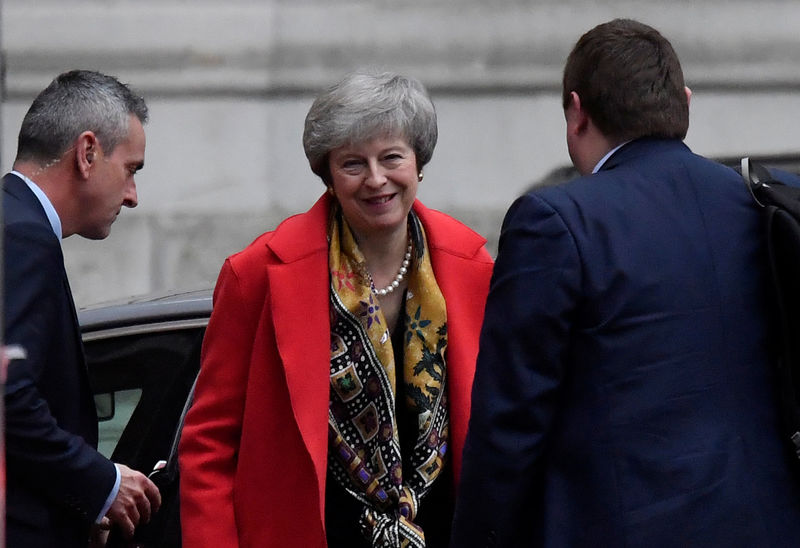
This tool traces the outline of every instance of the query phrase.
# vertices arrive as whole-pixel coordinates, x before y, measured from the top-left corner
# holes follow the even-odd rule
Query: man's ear
[[[588,115],[582,107],[580,98],[576,92],[573,91],[569,93],[571,98],[570,103],[565,112],[568,134],[579,135],[585,133],[588,127],[589,121]]]
[[[687,86],[684,86],[684,91],[686,95],[687,99],[687,105],[690,105],[692,93],[691,89]]]
[[[92,131],[85,131],[76,138],[75,155],[76,167],[83,178],[88,178],[91,169],[95,162],[99,160],[100,149],[99,142],[95,135]]]

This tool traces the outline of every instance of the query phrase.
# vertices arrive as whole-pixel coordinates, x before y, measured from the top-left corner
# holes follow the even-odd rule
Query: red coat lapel
[[[447,304],[449,342],[447,352],[448,374],[448,390],[450,401],[450,446],[454,477],[459,478],[461,467],[461,456],[466,436],[470,412],[471,392],[478,349],[478,340],[493,264],[487,252],[482,249],[487,240],[454,219],[417,202],[414,207],[425,228],[436,278]]]
[[[329,202],[326,194],[305,214],[292,217],[284,223],[267,244],[282,262],[268,266],[272,317],[282,319],[275,323],[276,342],[284,368],[294,416],[317,473],[320,498],[324,500],[322,489],[326,472],[329,387],[330,333],[329,311],[327,237],[326,230]]]

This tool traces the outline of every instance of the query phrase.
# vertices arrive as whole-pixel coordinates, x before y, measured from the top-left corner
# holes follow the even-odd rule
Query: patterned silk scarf
[[[420,502],[441,472],[447,447],[449,425],[447,409],[445,352],[447,337],[445,301],[434,276],[421,223],[413,212],[409,216],[409,234],[415,251],[409,268],[407,299],[399,320],[405,323],[403,364],[395,364],[392,340],[377,297],[373,292],[365,261],[348,226],[338,212],[331,216],[329,261],[331,276],[331,337],[329,431],[329,468],[337,482],[364,505],[359,528],[374,548],[425,547],[424,532],[414,522]],[[418,432],[403,432],[403,437],[415,436],[412,454],[401,454],[397,412],[411,413],[418,418]],[[398,370],[403,384],[404,401],[396,402]]]

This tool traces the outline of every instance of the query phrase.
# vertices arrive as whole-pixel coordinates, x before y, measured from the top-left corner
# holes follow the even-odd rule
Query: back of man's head
[[[42,165],[56,161],[66,153],[79,135],[85,131],[93,131],[106,154],[110,154],[119,142],[126,139],[130,115],[134,115],[144,124],[148,117],[148,110],[144,100],[115,78],[98,72],[82,70],[76,70],[60,74],[37,96],[23,119],[18,140],[17,161],[31,161]]]
[[[682,70],[678,58],[669,41],[653,28],[630,19],[616,19],[595,27],[581,37],[570,54],[564,70],[562,96],[564,109],[568,108],[571,102],[571,92],[576,92],[584,109],[601,132],[617,142],[625,141],[641,137],[684,138],[688,129],[688,103]]]

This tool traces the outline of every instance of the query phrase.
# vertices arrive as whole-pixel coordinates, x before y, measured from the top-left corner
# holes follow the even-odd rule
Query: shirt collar
[[[54,207],[49,199],[42,189],[26,176],[18,171],[15,170],[10,172],[19,177],[24,181],[40,202],[44,210],[52,228],[59,241],[63,238],[62,227],[60,219]]]
[[[612,149],[600,160],[594,168],[592,172],[593,174],[598,172],[609,158],[618,150],[625,145],[631,141],[625,141]]]

